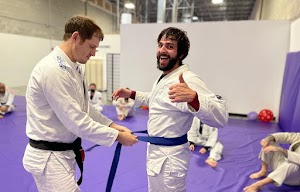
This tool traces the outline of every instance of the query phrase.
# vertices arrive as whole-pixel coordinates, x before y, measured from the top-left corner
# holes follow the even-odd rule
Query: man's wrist
[[[188,102],[189,105],[192,106],[197,112],[199,110],[200,106],[198,98],[197,91],[195,97],[193,100],[194,101]]]
[[[288,155],[288,151],[285,149],[281,147],[280,148],[280,152],[284,154],[285,157],[289,156]]]
[[[130,97],[131,99],[135,99],[136,95],[136,91],[133,91],[132,89]]]
[[[273,135],[270,135],[264,139],[269,143],[272,142],[275,142],[275,137]]]

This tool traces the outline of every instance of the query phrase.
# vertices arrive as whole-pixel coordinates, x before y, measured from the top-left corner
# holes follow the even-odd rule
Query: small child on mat
[[[6,87],[4,83],[0,82],[0,118],[3,118],[5,114],[12,112],[15,110],[15,105],[13,104],[14,100],[14,93],[13,89]]]
[[[132,117],[134,114],[134,109],[135,111],[134,105],[135,101],[133,99],[129,98],[120,98],[117,100],[113,100],[113,105],[116,106],[116,111],[118,116],[118,120],[122,120],[121,121],[127,118],[128,117]],[[128,89],[129,91],[129,88],[125,88]]]
[[[204,124],[196,117],[194,117],[193,122],[191,128],[188,133],[188,140],[190,143],[189,149],[193,151],[195,150],[195,146],[203,146],[199,151],[199,153],[204,154],[208,151],[210,151],[209,157],[206,159],[205,163],[206,163],[212,167],[216,167],[217,166],[217,162],[221,159],[223,149],[223,145],[218,141],[218,129]]]

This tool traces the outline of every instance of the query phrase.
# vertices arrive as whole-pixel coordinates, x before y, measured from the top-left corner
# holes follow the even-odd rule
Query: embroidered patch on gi
[[[59,67],[64,71],[66,70],[66,66],[64,60],[59,56],[57,56],[57,62],[59,63]]]

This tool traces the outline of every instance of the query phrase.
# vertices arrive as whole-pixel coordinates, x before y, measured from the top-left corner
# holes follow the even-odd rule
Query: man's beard
[[[160,56],[157,56],[157,68],[162,71],[168,71],[172,69],[173,69],[173,68],[176,64],[178,60],[178,59],[177,55],[175,58],[170,58],[170,59],[167,65],[163,67],[161,66],[160,65],[160,61],[159,63],[160,59]]]

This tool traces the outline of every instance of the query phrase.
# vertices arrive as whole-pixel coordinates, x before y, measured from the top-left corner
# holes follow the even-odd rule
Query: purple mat
[[[223,143],[224,147],[223,159],[219,161],[218,167],[214,169],[207,166],[204,162],[208,155],[201,155],[197,152],[191,152],[191,162],[187,182],[187,192],[241,192],[244,187],[256,181],[248,178],[251,173],[259,170],[260,166],[260,162],[257,156],[260,150],[260,140],[271,133],[280,131],[277,125],[275,124],[235,119],[230,119],[229,123],[227,127],[219,130],[219,140]],[[30,174],[25,171],[22,165],[22,159],[28,139],[25,134],[26,113],[25,110],[25,98],[17,95],[15,101],[17,107],[15,112],[6,116],[0,120],[0,139],[1,191],[6,192],[35,192],[37,191],[34,181]],[[140,142],[132,147],[123,147],[121,153],[119,165],[111,192],[147,192],[147,177],[145,169],[146,153],[146,143]],[[86,153],[86,158],[84,170],[83,181],[81,188],[82,192],[104,192],[116,144],[109,148],[100,146]],[[105,106],[103,113],[118,123],[127,126],[133,130],[146,130],[146,126],[148,111],[137,108],[135,116],[124,121],[118,121],[116,118],[116,113],[113,106]],[[300,187],[293,187],[284,185],[279,188],[272,185],[267,185],[261,190],[264,192],[300,192]],[[83,141],[83,146],[85,149],[95,145],[87,141]]]

